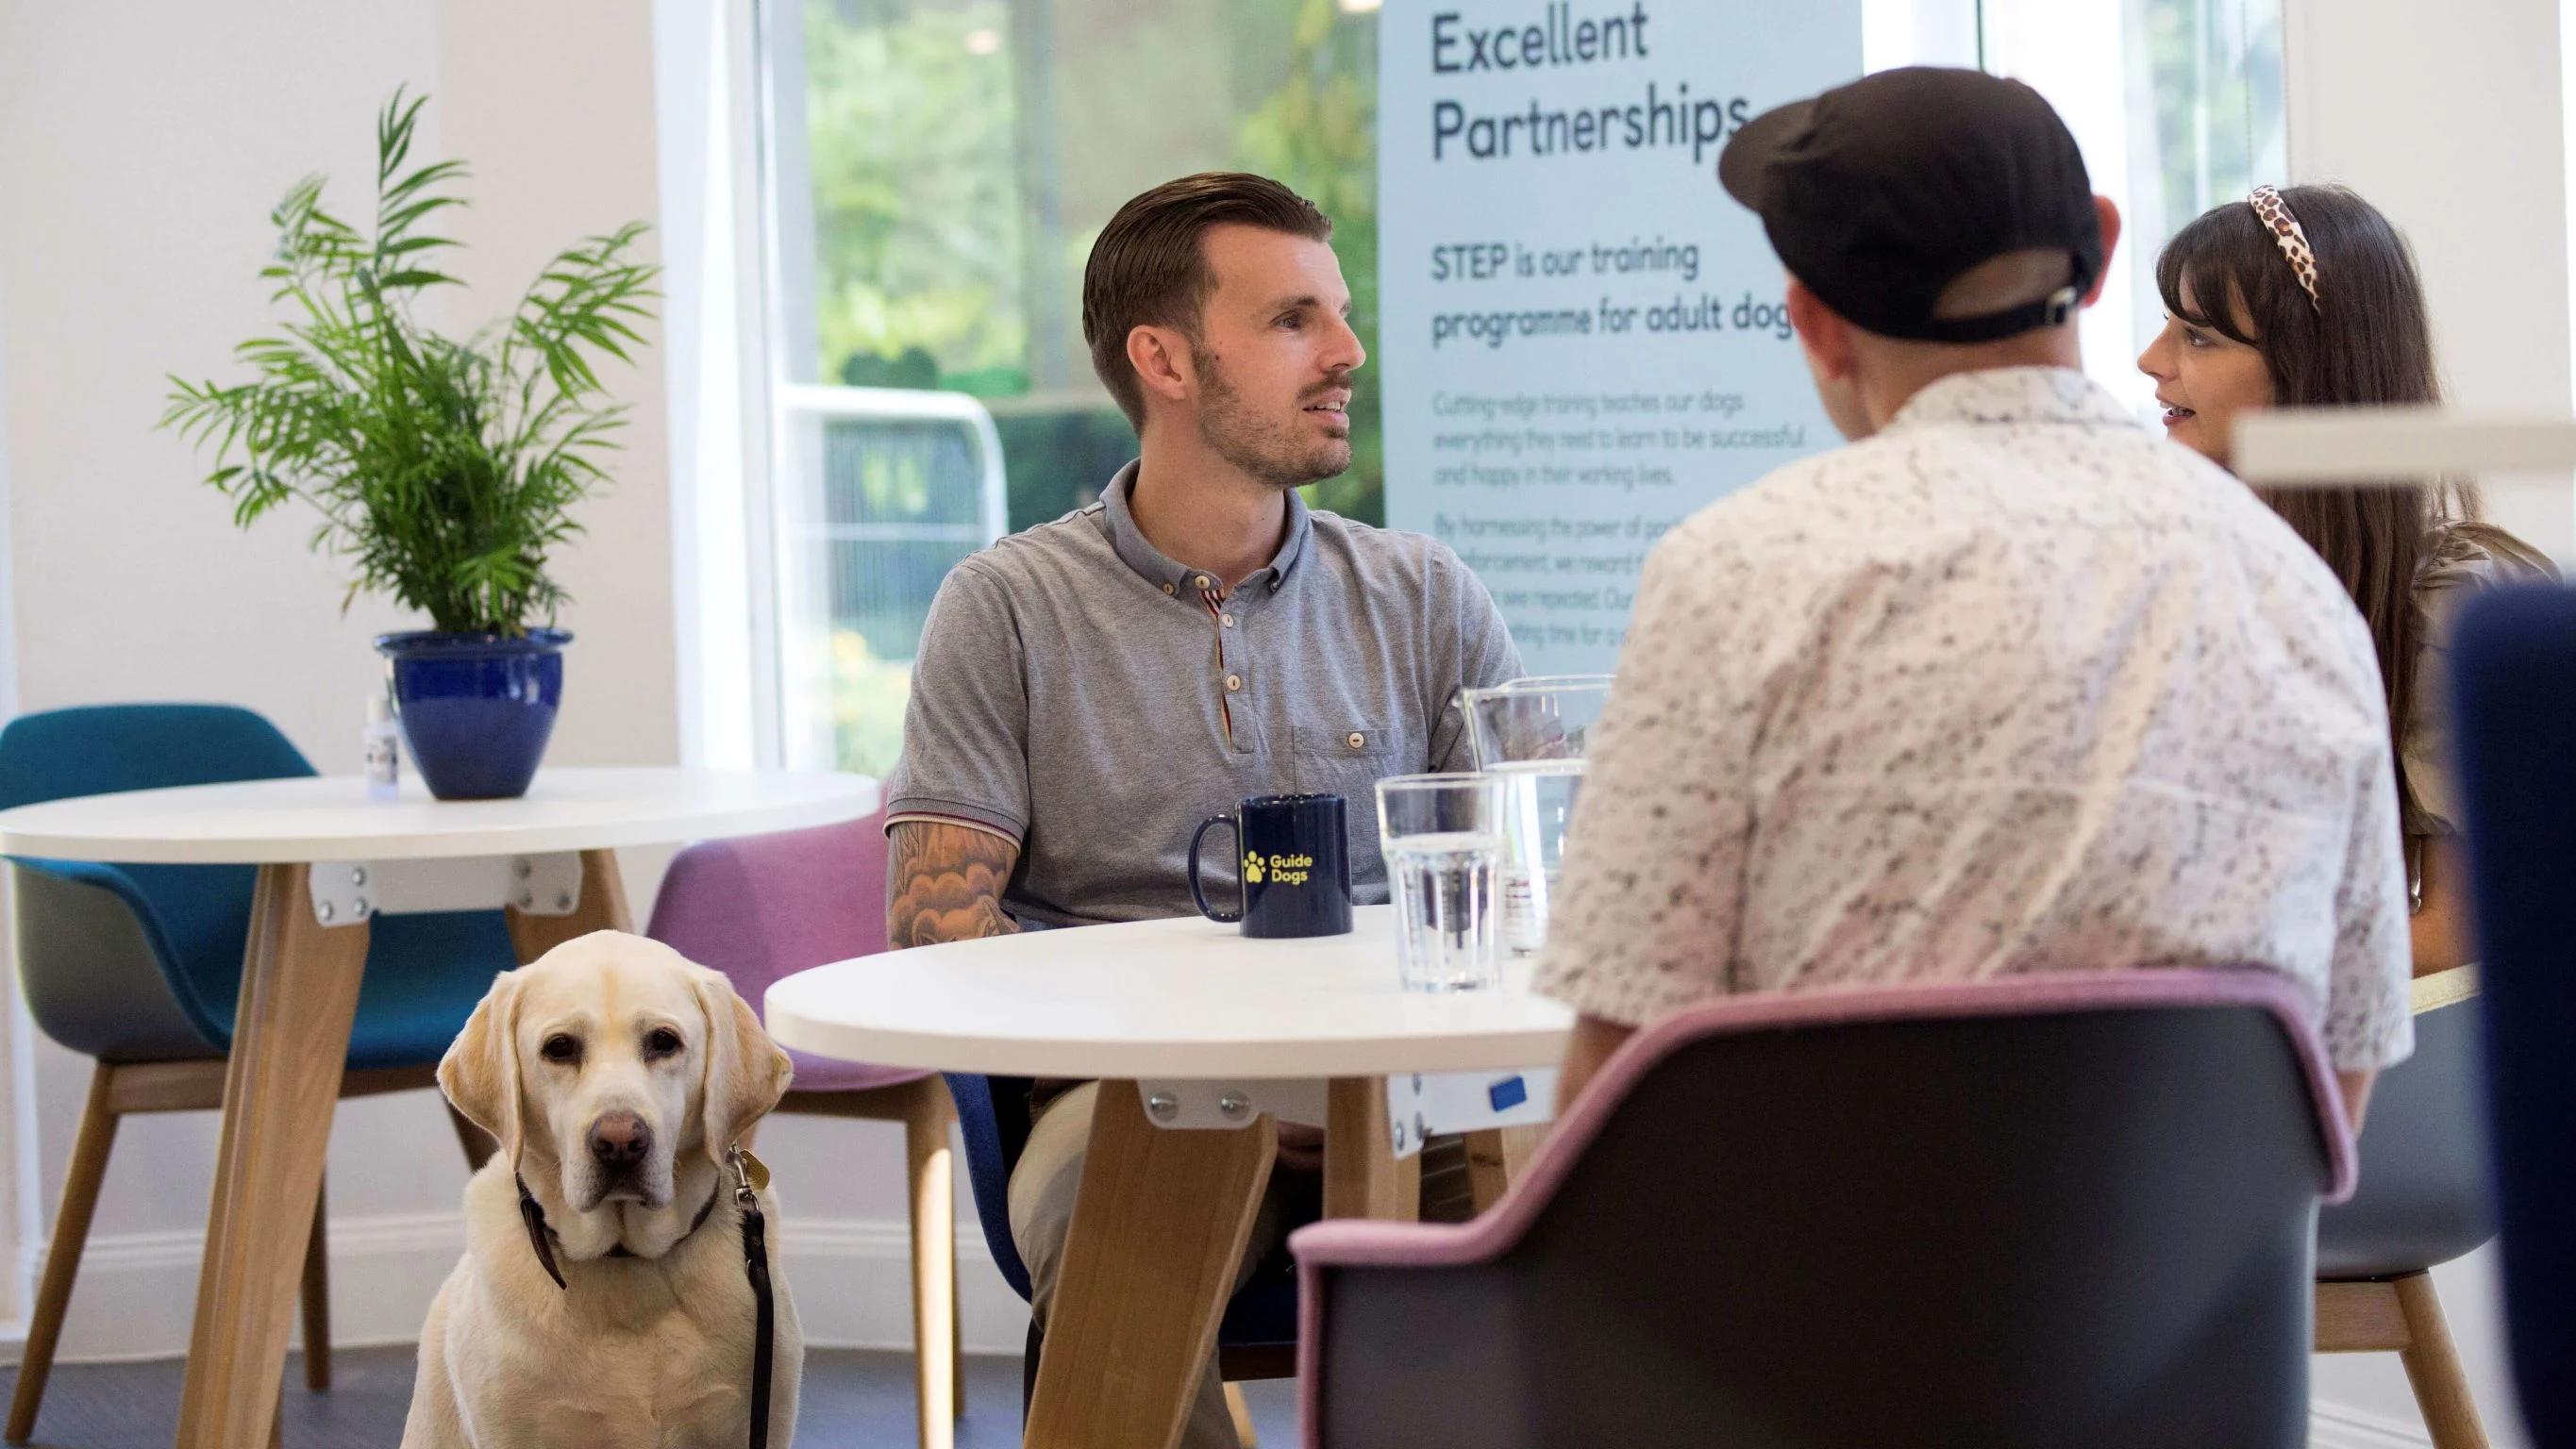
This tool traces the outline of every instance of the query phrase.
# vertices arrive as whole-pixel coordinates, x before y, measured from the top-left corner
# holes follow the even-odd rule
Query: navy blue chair
[[[2414,1054],[2377,1077],[2356,1151],[2367,1168],[2350,1200],[2321,1210],[2317,1227],[2316,1352],[2398,1352],[2435,1449],[2469,1449],[2489,1443],[2428,1270],[2480,1248],[2495,1235],[2475,986],[2479,968],[2464,966],[2413,981]]]
[[[1033,1295],[1030,1280],[1011,1234],[1007,1193],[1010,1174],[1026,1144],[1031,1124],[1026,1102],[1031,1079],[948,1073],[947,1081],[961,1127],[970,1182],[980,1224],[993,1260],[1010,1286],[1026,1301]],[[1295,1376],[1297,1295],[1293,1266],[1284,1258],[1255,1275],[1234,1297],[1218,1329],[1219,1371],[1228,1382]],[[1033,1319],[1027,1334],[1024,1358],[1024,1402],[1033,1385],[1044,1333]]]
[[[17,966],[34,1020],[50,1038],[96,1061],[66,1176],[5,1435],[22,1444],[32,1433],[119,1119],[129,1113],[219,1109],[243,968],[257,867],[97,863],[12,859]],[[275,727],[250,710],[218,705],[122,705],[67,709],[21,716],[0,730],[0,809],[63,798],[144,789],[314,775],[314,768]],[[435,1086],[435,1065],[497,974],[518,964],[503,916],[498,910],[379,917],[370,925],[370,946],[342,1089],[344,1097]],[[307,1251],[303,1299],[308,1387],[326,1389],[330,1379],[325,1205],[317,1196]],[[490,1145],[460,1120],[459,1138],[477,1166]]]
[[[2495,591],[2474,601],[2464,614],[2453,649],[2454,703],[2482,975],[2489,1115],[2492,1124],[2505,1308],[2523,1417],[2537,1444],[2576,1446],[2576,1198],[2576,991],[2576,591],[2538,584]]]

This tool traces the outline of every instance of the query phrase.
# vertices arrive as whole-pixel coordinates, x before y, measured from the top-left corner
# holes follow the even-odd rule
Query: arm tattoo
[[[890,833],[888,940],[893,949],[1013,933],[1019,929],[1001,909],[1000,899],[1019,855],[1019,846],[1001,836],[976,828],[935,822],[907,821],[896,824]]]

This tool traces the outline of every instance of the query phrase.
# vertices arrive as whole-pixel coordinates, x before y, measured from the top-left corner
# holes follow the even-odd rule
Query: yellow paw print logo
[[[1244,857],[1242,875],[1244,882],[1248,885],[1258,885],[1263,883],[1264,873],[1261,857],[1257,853],[1247,852]]]

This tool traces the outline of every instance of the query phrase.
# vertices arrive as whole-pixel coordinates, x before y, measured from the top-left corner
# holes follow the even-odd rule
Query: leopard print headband
[[[2311,300],[2312,307],[2321,312],[2317,262],[2303,228],[2286,202],[2274,187],[2265,185],[2256,188],[2249,196],[2248,203],[2273,238]]]

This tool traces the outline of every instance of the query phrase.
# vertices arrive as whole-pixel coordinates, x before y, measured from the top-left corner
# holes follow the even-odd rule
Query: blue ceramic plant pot
[[[379,635],[375,646],[389,661],[397,714],[415,765],[432,794],[441,799],[511,799],[525,794],[547,746],[557,713],[562,689],[562,650],[573,638],[568,631],[541,627],[520,638],[424,631]]]

